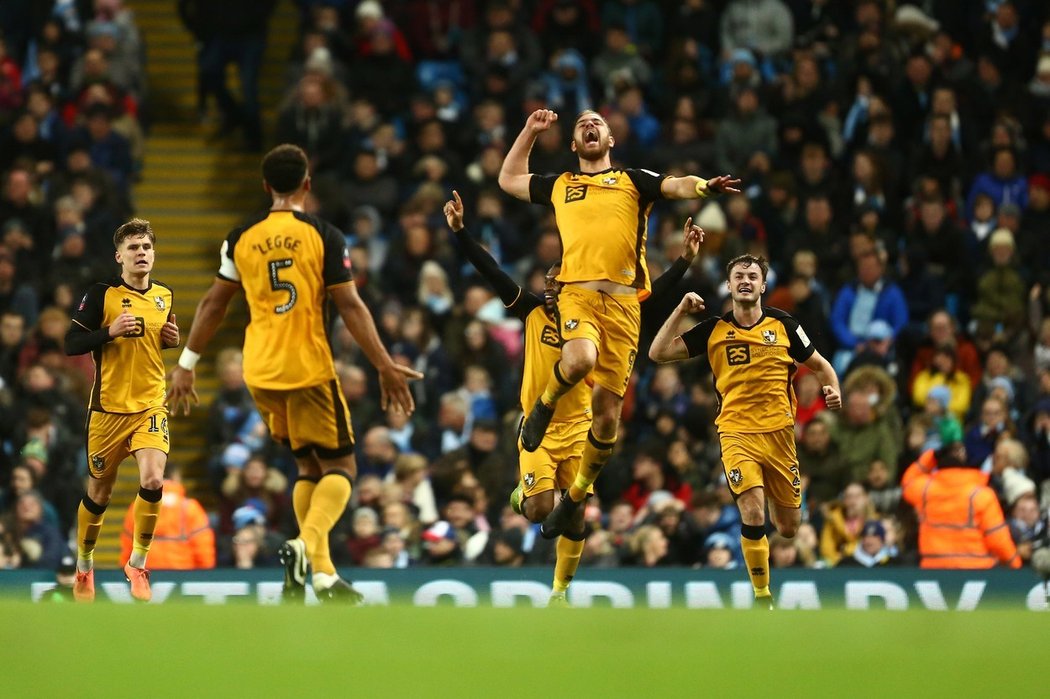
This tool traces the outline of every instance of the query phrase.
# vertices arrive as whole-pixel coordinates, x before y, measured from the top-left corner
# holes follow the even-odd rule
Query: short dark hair
[[[754,264],[758,266],[761,272],[762,280],[765,282],[769,267],[767,260],[763,257],[750,254],[744,254],[733,258],[726,264],[726,277],[729,278],[731,271],[735,266],[740,265],[746,268]]]
[[[149,221],[138,218],[133,218],[116,229],[113,239],[114,247],[118,249],[123,241],[128,238],[142,235],[146,235],[149,239],[151,243],[155,243],[156,238]]]
[[[298,189],[307,175],[308,165],[308,159],[305,152],[298,146],[291,144],[283,144],[277,146],[267,153],[262,162],[262,169],[264,181],[278,194],[288,194]]]

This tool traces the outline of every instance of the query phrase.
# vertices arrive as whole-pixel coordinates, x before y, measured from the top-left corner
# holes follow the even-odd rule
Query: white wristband
[[[178,366],[189,371],[193,371],[200,358],[200,354],[191,350],[187,346],[181,354],[178,361]]]

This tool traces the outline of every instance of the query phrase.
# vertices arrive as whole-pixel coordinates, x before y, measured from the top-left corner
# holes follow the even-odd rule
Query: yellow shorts
[[[719,437],[723,467],[731,491],[737,496],[755,487],[764,487],[768,498],[783,507],[798,508],[801,503],[801,484],[793,426],[789,426],[777,431],[766,433],[721,433]]]
[[[168,411],[166,407],[160,406],[137,413],[129,414],[106,413],[99,411],[89,411],[86,430],[87,434],[87,449],[90,477],[98,479],[107,479],[112,477],[120,463],[133,453],[144,448],[157,449],[167,454],[169,450]]]
[[[536,451],[530,453],[521,448],[519,438],[519,465],[524,497],[530,497],[549,490],[556,489],[560,490],[569,488],[574,481],[580,466],[581,457],[590,426],[590,420],[567,422],[552,422],[548,428],[541,445]]]
[[[591,376],[597,384],[621,397],[624,395],[637,355],[637,348],[640,332],[640,307],[637,294],[615,295],[583,288],[576,284],[566,284],[559,294],[558,307],[561,323],[560,331],[563,341],[584,338],[591,340],[598,350],[597,362]]]
[[[313,451],[322,459],[334,459],[353,453],[354,438],[348,405],[336,379],[327,383],[300,389],[277,390],[248,386],[257,408],[266,423],[273,438],[290,445],[294,455],[303,457]]]

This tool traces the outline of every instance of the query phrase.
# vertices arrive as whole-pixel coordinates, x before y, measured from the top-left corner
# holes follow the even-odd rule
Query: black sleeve
[[[560,175],[534,175],[530,178],[529,187],[530,201],[535,204],[540,204],[550,206],[552,203],[553,187]]]
[[[102,328],[103,309],[105,294],[109,285],[98,283],[91,286],[83,297],[73,318],[64,341],[64,348],[67,355],[71,356],[84,354],[98,349],[111,340],[108,326]]]
[[[642,169],[626,169],[625,171],[631,179],[641,196],[642,205],[665,198],[661,191],[661,182],[669,176]]]
[[[341,232],[332,225],[319,220],[319,230],[323,239],[324,251],[323,274],[325,287],[329,287],[352,281],[353,277],[349,252],[345,238]]]
[[[779,310],[774,314],[770,311],[778,309],[766,309],[766,313],[779,319],[784,327],[790,343],[788,355],[798,363],[803,363],[809,359],[815,351],[814,346],[797,320],[785,312]]]
[[[702,321],[681,335],[690,357],[702,356],[706,357],[709,339],[719,319],[716,316]]]
[[[690,266],[691,262],[680,256],[665,272],[652,282],[651,287],[651,295],[642,303],[647,303],[651,301],[661,302],[664,296],[674,289],[677,284],[683,277]]]
[[[454,233],[457,243],[460,250],[499,296],[504,305],[523,318],[535,305],[530,307],[521,315],[519,307],[520,303],[525,301],[525,297],[530,297],[534,295],[525,293],[506,273],[501,270],[494,259],[470,234],[466,227]]]

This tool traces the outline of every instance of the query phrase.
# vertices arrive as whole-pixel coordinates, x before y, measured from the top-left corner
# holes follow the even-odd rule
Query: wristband
[[[188,371],[193,371],[200,358],[200,354],[191,350],[186,346],[180,356],[178,362],[178,366]]]
[[[703,199],[708,197],[711,192],[707,189],[708,181],[702,178],[698,178],[698,180],[695,184],[694,189],[699,198]]]

